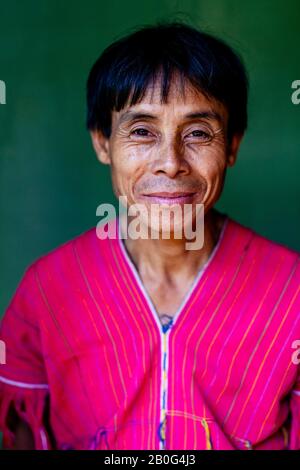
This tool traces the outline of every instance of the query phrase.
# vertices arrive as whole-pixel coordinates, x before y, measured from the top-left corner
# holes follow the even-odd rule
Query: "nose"
[[[164,174],[171,178],[173,178],[179,175],[185,175],[189,174],[190,170],[189,164],[185,158],[183,150],[183,146],[178,142],[176,138],[170,138],[162,142],[155,159],[153,163],[152,170],[154,174]]]

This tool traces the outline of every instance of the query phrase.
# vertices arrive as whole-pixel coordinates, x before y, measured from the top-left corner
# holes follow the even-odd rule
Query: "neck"
[[[218,241],[224,222],[225,216],[213,208],[205,215],[204,226],[204,243],[201,249],[197,250],[186,250],[186,240],[182,239],[150,239],[152,238],[132,240],[128,238],[124,240],[126,249],[129,254],[139,273],[153,279],[164,279],[171,282],[180,274],[180,280],[183,275],[186,279],[195,276],[196,274],[206,262]]]

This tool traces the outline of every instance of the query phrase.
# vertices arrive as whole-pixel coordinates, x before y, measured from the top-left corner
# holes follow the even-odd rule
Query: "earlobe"
[[[227,160],[228,166],[233,166],[235,162],[235,158],[234,155],[229,155],[228,159]]]
[[[110,159],[109,150],[109,142],[107,138],[103,135],[101,131],[97,130],[93,131],[90,131],[90,133],[94,150],[98,159],[101,163],[109,165],[111,163]]]

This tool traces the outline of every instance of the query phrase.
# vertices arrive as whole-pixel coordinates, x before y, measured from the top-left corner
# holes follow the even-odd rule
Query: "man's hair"
[[[110,138],[112,111],[119,111],[127,105],[132,106],[142,100],[148,87],[159,75],[161,82],[161,103],[166,103],[170,86],[174,73],[178,73],[183,83],[188,80],[192,86],[209,98],[214,98],[225,106],[229,114],[227,135],[229,142],[234,134],[243,134],[247,127],[247,111],[248,81],[247,74],[242,60],[237,53],[222,40],[180,22],[162,23],[152,26],[146,26],[118,40],[105,49],[93,66],[90,72],[87,83],[87,128],[91,130],[101,130],[105,137]]]

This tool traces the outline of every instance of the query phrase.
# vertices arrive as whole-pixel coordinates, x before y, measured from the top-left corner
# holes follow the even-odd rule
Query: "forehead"
[[[131,106],[127,105],[118,112],[113,110],[112,117],[112,123],[116,125],[130,121],[126,117],[130,118],[131,112],[147,112],[155,114],[159,118],[166,114],[175,118],[181,119],[183,116],[187,116],[199,112],[207,112],[215,113],[220,116],[220,120],[225,121],[227,117],[227,111],[223,104],[211,97],[207,96],[194,87],[188,80],[180,80],[180,78],[175,76],[171,81],[166,102],[163,102],[161,97],[162,91],[162,85],[160,76],[153,83],[149,84],[143,97],[139,102]]]

